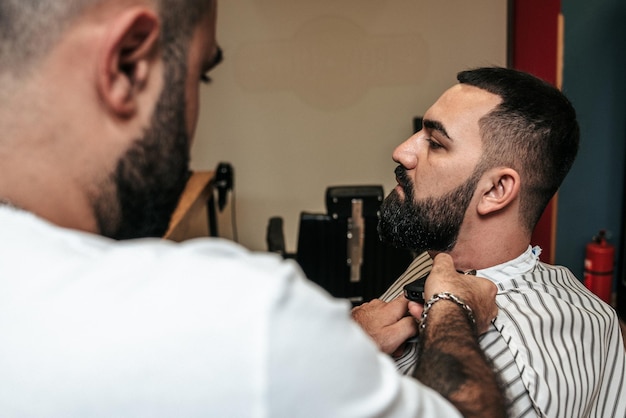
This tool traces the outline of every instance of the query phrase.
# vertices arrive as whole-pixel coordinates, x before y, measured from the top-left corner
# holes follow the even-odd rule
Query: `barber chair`
[[[296,254],[285,254],[282,232],[282,218],[271,218],[268,227],[268,248],[288,258],[295,258],[308,278],[329,292],[332,296],[350,300],[354,306],[380,296],[405,270],[413,259],[412,254],[407,250],[396,249],[381,242],[378,235],[377,228],[380,205],[384,197],[382,186],[335,186],[326,189],[326,213],[301,212],[300,219]]]

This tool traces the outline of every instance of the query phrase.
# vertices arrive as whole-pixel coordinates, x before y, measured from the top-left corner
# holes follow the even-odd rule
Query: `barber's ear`
[[[510,168],[495,168],[486,172],[479,183],[482,188],[482,195],[477,207],[479,215],[486,215],[500,210],[506,207],[514,201],[519,195],[521,185],[519,173],[515,170]]]
[[[98,72],[98,91],[106,106],[117,116],[125,118],[132,116],[137,110],[138,102],[138,96],[146,86],[150,74],[154,69],[158,51],[159,27],[159,18],[151,9],[143,7],[137,7],[126,11],[113,20],[108,29],[108,33],[104,40]]]

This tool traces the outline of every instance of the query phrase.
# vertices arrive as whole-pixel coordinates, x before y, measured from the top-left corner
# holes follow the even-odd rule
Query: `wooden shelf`
[[[193,173],[189,179],[175,211],[172,216],[169,228],[164,238],[179,242],[184,240],[201,236],[209,236],[209,231],[207,209],[208,201],[212,194],[213,188],[214,171],[199,171]]]

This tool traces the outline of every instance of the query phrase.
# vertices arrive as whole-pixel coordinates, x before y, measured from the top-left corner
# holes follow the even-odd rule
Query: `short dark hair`
[[[580,133],[575,110],[570,102],[560,90],[546,82],[525,72],[501,67],[488,67],[459,72],[457,78],[460,83],[474,86],[501,97],[501,103],[479,121],[483,146],[483,155],[478,167],[483,170],[499,166],[506,166],[515,169],[522,178],[520,198],[522,225],[532,231],[539,220],[545,208],[560,186],[571,167],[578,151]]]
[[[108,0],[1,0],[0,5],[0,74],[9,73],[16,77],[26,74],[37,64],[56,43],[73,21],[91,8]],[[163,27],[161,35],[163,44],[176,40],[188,38],[199,21],[210,8],[215,0],[153,0],[159,12]]]

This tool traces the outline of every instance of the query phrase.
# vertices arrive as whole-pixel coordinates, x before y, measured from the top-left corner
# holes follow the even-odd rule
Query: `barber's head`
[[[579,131],[575,112],[571,104],[559,90],[529,74],[505,68],[481,68],[458,73],[459,83],[446,91],[424,115],[423,129],[394,150],[393,159],[400,164],[396,171],[398,185],[383,204],[379,228],[382,238],[398,246],[415,250],[449,251],[456,245],[463,224],[468,222],[468,207],[478,216],[467,230],[472,234],[479,234],[481,222],[514,212],[510,209],[515,206],[515,217],[510,225],[530,234],[550,199],[558,188],[572,165],[578,149]]]
[[[25,198],[19,199],[30,210],[67,226],[90,230],[118,239],[161,235],[166,231],[170,218],[187,179],[190,143],[197,123],[199,86],[219,55],[215,39],[215,0],[58,0],[47,2],[36,0],[4,0],[0,5],[0,90],[4,89],[7,103],[19,103],[21,93],[30,107],[22,109],[41,119],[48,132],[29,131],[20,139],[23,147],[41,147],[48,148],[50,176],[58,176],[59,189],[69,189],[67,199],[75,199],[74,206],[66,202],[66,211],[76,209],[83,218],[86,211],[92,218],[72,225],[72,220],[55,214],[61,212],[58,196],[52,196],[48,207]],[[40,164],[35,152],[30,163]],[[0,107],[0,115],[9,115],[8,110]]]

